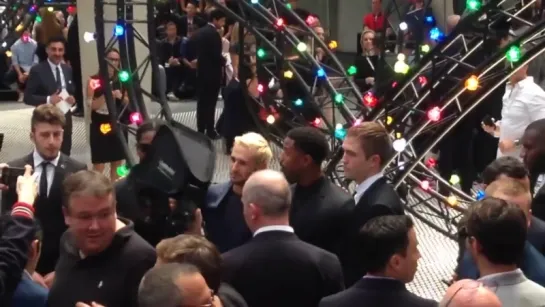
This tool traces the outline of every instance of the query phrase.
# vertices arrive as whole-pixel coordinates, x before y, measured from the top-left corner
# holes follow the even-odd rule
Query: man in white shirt
[[[511,77],[506,86],[506,91],[503,97],[502,117],[501,121],[496,122],[495,126],[488,126],[483,123],[483,129],[494,136],[500,138],[497,158],[506,155],[520,157],[521,150],[519,144],[525,129],[531,122],[545,117],[545,92],[540,86],[535,83],[533,77],[527,76],[528,65],[524,65],[517,70]]]

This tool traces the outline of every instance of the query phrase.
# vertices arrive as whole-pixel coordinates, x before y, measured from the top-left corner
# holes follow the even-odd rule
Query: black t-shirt
[[[74,307],[77,302],[91,303],[96,302],[104,306],[131,307],[137,306],[137,296],[139,284],[144,274],[155,264],[156,256],[155,249],[134,232],[132,221],[122,220],[127,226],[117,231],[109,247],[100,254],[82,258],[70,232],[65,232],[61,239],[61,254],[55,269],[55,281],[49,293],[48,306],[53,307]]]

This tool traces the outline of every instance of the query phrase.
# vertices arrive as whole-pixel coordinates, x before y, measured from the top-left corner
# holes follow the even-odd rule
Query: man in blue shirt
[[[19,101],[22,101],[22,96],[30,68],[39,61],[35,54],[37,46],[37,42],[30,36],[29,30],[25,30],[22,35],[14,44],[11,48],[12,69],[6,74],[6,84],[18,83]]]

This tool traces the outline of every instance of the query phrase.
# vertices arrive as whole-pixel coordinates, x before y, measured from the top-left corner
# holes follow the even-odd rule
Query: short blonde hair
[[[253,132],[249,132],[235,138],[234,145],[244,146],[243,147],[255,150],[256,154],[255,157],[256,161],[255,162],[260,165],[264,164],[268,166],[272,158],[272,151],[267,140],[261,135],[257,133]]]

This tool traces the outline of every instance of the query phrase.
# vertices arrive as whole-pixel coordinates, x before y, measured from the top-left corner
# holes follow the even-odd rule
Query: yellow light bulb
[[[102,134],[107,134],[112,131],[112,128],[110,124],[108,123],[104,123],[106,124],[101,124],[100,126],[100,130]]]
[[[386,121],[386,123],[387,125],[391,125],[393,122],[393,117],[389,116],[387,116]]]
[[[8,51],[5,52],[6,56],[8,57],[12,57],[12,52],[8,50]]]
[[[469,91],[474,91],[478,89],[479,85],[479,80],[477,76],[471,75],[465,82],[465,88]]]
[[[399,132],[397,132],[396,135],[396,139],[401,139],[402,138],[402,134]]]
[[[16,28],[15,30],[16,32],[20,32],[24,30],[24,26],[23,24],[19,24]]]
[[[457,196],[451,195],[447,198],[447,200],[448,204],[452,206],[457,206],[458,202],[457,198],[455,197]]]
[[[284,77],[288,79],[294,78],[293,77],[293,72],[289,70],[288,70],[284,72]]]
[[[333,40],[328,44],[328,45],[330,49],[335,49],[339,46],[338,45],[337,41]]]
[[[53,7],[49,7],[46,9],[50,12],[53,12],[54,10],[54,8]]]

